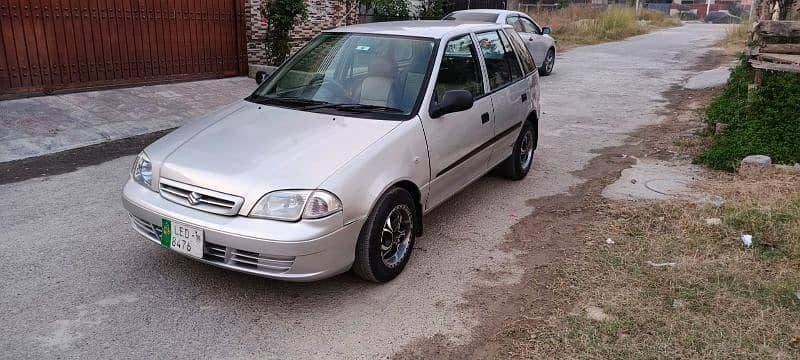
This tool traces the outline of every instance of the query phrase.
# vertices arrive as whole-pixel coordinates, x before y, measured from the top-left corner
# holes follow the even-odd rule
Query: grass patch
[[[752,28],[752,24],[745,22],[744,23],[727,25],[725,35],[716,45],[725,49],[726,53],[731,54],[741,54],[750,39],[750,32]]]
[[[553,295],[570,304],[565,311],[548,315],[513,332],[517,336],[513,353],[528,358],[776,358],[796,359],[800,356],[800,301],[795,293],[800,290],[800,192],[798,175],[780,174],[766,180],[723,179],[704,184],[702,191],[721,196],[728,200],[723,208],[697,205],[690,202],[644,202],[607,205],[600,220],[593,224],[589,233],[601,238],[612,237],[617,243],[609,246],[600,239],[594,239],[584,252],[564,266]],[[606,321],[591,320],[580,309],[588,305],[600,307],[612,318]],[[751,248],[742,247],[739,237],[742,233],[754,234],[757,245]],[[767,244],[780,256],[764,256],[759,244]],[[712,217],[724,219],[719,226],[706,225],[705,219]],[[676,266],[654,267],[648,261],[655,263],[673,262]],[[536,314],[536,308],[524,310]]]
[[[646,33],[655,29],[678,26],[682,23],[676,18],[668,16],[660,12],[646,9],[640,9],[638,16],[633,8],[611,8],[604,10],[597,8],[578,6],[570,6],[563,9],[530,13],[532,17],[543,26],[550,26],[553,32],[553,36],[557,39],[560,49],[566,49],[579,46],[619,40],[629,37]]]
[[[791,164],[800,162],[800,99],[800,78],[796,74],[765,71],[762,86],[754,89],[747,88],[753,79],[754,73],[748,62],[744,61],[732,71],[731,77],[723,94],[713,101],[706,114],[709,126],[713,128],[719,123],[728,124],[728,129],[723,134],[714,136],[712,146],[697,158],[698,162],[715,169],[734,170],[742,158],[755,154],[768,155],[777,163]]]

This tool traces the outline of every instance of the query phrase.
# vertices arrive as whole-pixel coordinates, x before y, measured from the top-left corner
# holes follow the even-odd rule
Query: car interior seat
[[[409,109],[413,108],[426,74],[428,66],[428,60],[425,53],[419,52],[412,57],[411,64],[400,75],[401,90],[400,108],[405,109]]]
[[[396,97],[398,92],[395,88],[395,78],[398,71],[398,67],[395,61],[387,56],[380,56],[373,59],[368,65],[367,75],[360,83],[357,87],[355,92],[357,103],[367,105],[397,107]]]

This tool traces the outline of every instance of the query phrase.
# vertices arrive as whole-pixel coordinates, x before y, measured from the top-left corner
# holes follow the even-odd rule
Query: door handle
[[[481,116],[481,123],[484,124],[489,122],[490,120],[490,118],[489,113],[483,113]]]
[[[527,93],[523,93],[521,96],[521,100],[522,102],[526,102],[528,98],[528,97]]]

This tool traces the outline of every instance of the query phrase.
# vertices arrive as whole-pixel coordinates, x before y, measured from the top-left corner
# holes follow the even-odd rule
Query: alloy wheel
[[[520,155],[520,165],[522,169],[526,169],[531,166],[532,161],[533,157],[533,133],[528,129],[523,136],[520,142],[520,147],[519,151]]]
[[[393,268],[402,262],[408,254],[413,231],[412,211],[405,205],[401,204],[394,207],[389,213],[385,221],[381,234],[381,257],[384,264],[389,268]]]
[[[554,53],[551,49],[547,54],[545,61],[545,68],[547,73],[548,73],[552,72],[554,65]]]

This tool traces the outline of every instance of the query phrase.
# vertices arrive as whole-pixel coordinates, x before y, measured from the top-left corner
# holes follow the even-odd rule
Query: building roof
[[[327,31],[331,32],[372,33],[376,34],[409,36],[433,38],[438,39],[446,37],[453,34],[496,29],[503,27],[511,27],[508,25],[500,25],[492,23],[480,22],[464,22],[448,20],[416,20],[412,21],[383,22],[359,24],[337,28]]]

